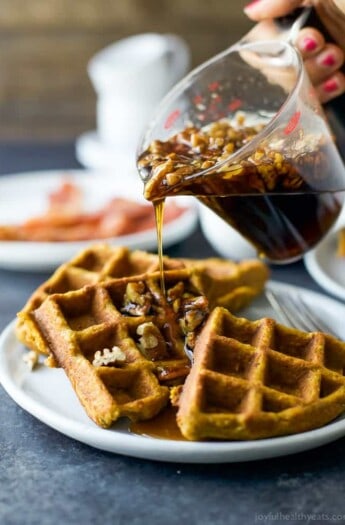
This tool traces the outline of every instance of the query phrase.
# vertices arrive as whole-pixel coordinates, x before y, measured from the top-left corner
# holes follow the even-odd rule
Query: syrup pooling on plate
[[[131,433],[143,436],[161,439],[165,439],[177,441],[186,441],[186,440],[181,433],[177,425],[176,418],[176,409],[172,407],[169,407],[165,409],[153,419],[147,421],[131,422],[128,429]]]
[[[248,126],[244,118],[239,118],[235,121],[220,120],[204,128],[188,127],[165,142],[156,140],[139,156],[138,165],[145,187],[144,197],[154,202],[168,196],[193,195],[210,208],[256,246],[259,254],[273,262],[286,262],[296,260],[319,241],[331,227],[340,213],[342,196],[340,190],[344,188],[343,168],[333,143],[325,138],[322,133],[306,134],[297,125],[286,127],[270,141],[268,137],[264,142],[255,141],[265,124],[261,123]],[[254,145],[249,149],[243,149],[243,154],[233,159],[234,154],[248,145],[252,140]]]

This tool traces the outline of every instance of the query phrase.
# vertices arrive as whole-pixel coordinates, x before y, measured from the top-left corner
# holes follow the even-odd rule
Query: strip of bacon
[[[48,211],[44,214],[30,219],[19,225],[0,225],[0,240],[18,241],[61,242],[103,239],[127,235],[151,229],[155,226],[155,221],[153,207],[149,204],[142,204],[123,197],[114,197],[98,211],[87,213],[82,211],[82,191],[72,182],[65,178],[57,190],[48,195]],[[175,203],[169,203],[165,206],[164,223],[169,222],[175,219],[184,212],[185,208],[178,207]]]

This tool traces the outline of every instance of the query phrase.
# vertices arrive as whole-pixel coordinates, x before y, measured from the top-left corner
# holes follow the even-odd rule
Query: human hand
[[[345,55],[345,0],[311,0],[307,2],[300,0],[255,0],[246,6],[244,10],[248,17],[255,21],[275,18],[286,15],[298,7],[305,6],[307,3],[314,6],[321,20],[334,40],[334,43],[326,42],[324,35],[318,30],[312,27],[305,27],[299,33],[296,41],[296,45],[303,57],[306,69],[319,97],[320,101],[324,103],[344,93],[345,89],[345,76],[341,69],[344,63]]]

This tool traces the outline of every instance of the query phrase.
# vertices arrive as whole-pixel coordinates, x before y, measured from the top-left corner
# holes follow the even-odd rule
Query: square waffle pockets
[[[306,333],[277,324],[274,320],[266,318],[254,322],[234,316],[223,308],[216,308],[212,312],[195,345],[193,366],[180,394],[177,386],[171,398],[179,396],[177,418],[178,425],[183,435],[190,440],[200,440],[210,438],[238,440],[255,439],[302,432],[322,426],[337,417],[345,408],[345,343],[323,333]]]
[[[125,416],[133,420],[153,418],[169,401],[169,389],[165,385],[184,381],[190,369],[190,361],[185,352],[185,338],[190,337],[194,342],[194,335],[203,322],[208,312],[207,300],[198,294],[190,280],[191,273],[189,269],[165,271],[166,297],[160,290],[160,272],[147,274],[144,281],[138,276],[112,280],[87,286],[75,291],[50,295],[31,315],[46,347],[66,373],[80,401],[90,418],[103,427],[108,427],[120,417]]]
[[[57,293],[65,293],[80,289],[84,286],[114,279],[149,274],[158,270],[159,266],[158,256],[140,250],[132,251],[124,247],[112,247],[105,244],[93,245],[79,253],[75,258],[59,267],[52,276],[33,293],[22,310],[18,314],[16,329],[16,336],[25,346],[34,351],[48,356],[49,352],[45,341],[37,327],[33,313],[50,295]],[[247,260],[237,263],[216,258],[202,260],[186,259],[174,259],[164,256],[164,270],[170,270],[190,267],[193,271],[193,281],[200,292],[207,296],[211,308],[218,305],[228,308],[234,312],[245,306],[262,291],[269,274],[267,266],[262,262],[255,260]]]

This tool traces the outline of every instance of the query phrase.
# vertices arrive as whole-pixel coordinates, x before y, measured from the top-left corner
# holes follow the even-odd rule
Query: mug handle
[[[189,69],[190,65],[190,53],[189,49],[187,45],[183,39],[176,35],[170,34],[166,34],[165,36],[167,43],[167,52],[168,65],[170,74],[171,86],[185,76]]]

